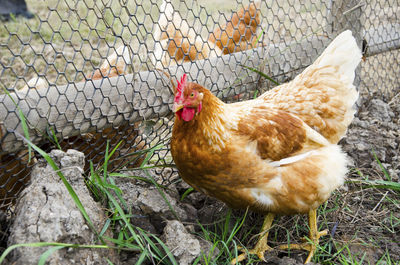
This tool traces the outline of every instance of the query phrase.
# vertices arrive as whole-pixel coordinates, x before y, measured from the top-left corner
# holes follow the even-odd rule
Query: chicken
[[[260,22],[260,16],[258,9],[260,5],[260,1],[253,3],[233,14],[230,21],[222,27],[218,27],[209,37],[208,40],[204,40],[201,35],[197,34],[192,26],[191,28],[186,20],[182,19],[178,12],[174,10],[170,0],[164,0],[160,8],[160,16],[154,34],[155,42],[154,57],[151,57],[155,66],[159,68],[166,66],[174,65],[178,63],[186,62],[215,57],[255,47],[257,42],[256,30]]]
[[[89,79],[97,80],[106,77],[114,77],[114,76],[127,74],[126,70],[126,66],[131,63],[131,58],[129,50],[129,47],[125,46],[126,45],[121,45],[109,56],[107,58],[103,63],[100,68],[95,71],[94,73],[89,76]]]
[[[215,43],[210,42],[210,43],[203,39],[200,35],[196,33],[193,27],[190,27],[186,20],[182,19],[178,12],[174,10],[170,0],[164,0],[160,8],[160,16],[154,32],[155,44],[154,57],[151,57],[155,66],[159,68],[165,67],[179,63],[198,60],[208,58],[215,57],[222,54],[222,50],[217,47]]]
[[[258,26],[260,23],[260,19],[259,8],[261,3],[262,2],[258,0],[249,4],[248,6],[242,8],[237,12],[233,14],[231,18],[224,26],[216,28],[213,33],[210,34],[208,39],[210,43],[214,43],[222,50],[224,54],[230,54],[235,52],[242,51],[256,47],[257,41],[257,37],[256,33]]]
[[[332,191],[343,184],[347,170],[348,159],[337,144],[344,135],[355,114],[353,106],[359,96],[353,84],[356,69],[361,59],[361,53],[350,31],[345,31],[332,41],[319,58],[292,81],[281,85],[255,99],[226,105],[208,90],[196,83],[187,83],[185,74],[178,84],[173,107],[175,114],[171,143],[171,153],[182,178],[197,190],[221,200],[232,208],[246,208],[266,214],[260,238],[254,249],[250,250],[249,254],[257,254],[260,259],[264,259],[264,252],[271,249],[267,243],[268,231],[276,214],[287,214],[309,213],[310,243],[283,245],[278,248],[303,249],[309,251],[306,263],[313,257],[320,236],[326,235],[327,231],[318,232],[316,222],[316,208],[328,199]],[[243,253],[233,260],[232,265],[245,259],[247,254]]]
[[[30,79],[24,87],[18,90],[18,92],[20,92],[24,94],[27,94],[30,89],[38,89],[43,88],[47,86],[47,84],[46,80],[40,77],[35,77],[31,79]]]

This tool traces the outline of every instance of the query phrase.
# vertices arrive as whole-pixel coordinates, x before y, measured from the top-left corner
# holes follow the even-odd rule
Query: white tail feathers
[[[255,0],[254,3],[257,8],[260,8],[261,6],[261,0]]]
[[[126,65],[131,63],[131,58],[129,50],[129,47],[125,46],[126,45],[122,45],[114,51],[103,63],[100,68],[100,69],[104,71],[108,70],[112,67],[116,67],[118,72],[121,74],[125,71],[125,67]]]
[[[162,40],[167,38],[167,36],[162,36],[162,32],[166,31],[166,32],[170,37],[175,35],[175,31],[179,30],[182,35],[186,36],[190,34],[195,34],[194,30],[190,30],[190,28],[186,21],[182,19],[179,13],[175,11],[170,0],[163,0],[163,1],[159,9],[160,13],[159,19],[155,31],[154,36],[156,41],[158,40]]]
[[[338,72],[341,77],[342,81],[346,83],[350,82],[352,84],[354,80],[355,74],[355,70],[361,60],[362,56],[361,51],[357,45],[355,38],[352,36],[352,32],[350,30],[346,30],[337,36],[330,44],[325,50],[322,54],[315,62],[313,66],[318,68],[330,65],[331,66],[338,66]]]
[[[172,5],[169,0],[163,0],[163,1],[159,9],[160,13],[159,19],[158,22],[158,26],[162,29],[160,30],[165,30],[169,23],[173,22],[174,9],[173,9]],[[156,34],[155,33],[156,37],[160,38],[161,36],[161,32],[158,34]]]
[[[160,12],[164,14],[164,18],[169,21],[172,22],[174,13],[174,10],[172,5],[170,1],[168,0],[164,0],[160,8]]]
[[[33,77],[35,78],[30,79],[24,87],[18,90],[20,92],[24,94],[26,94],[28,93],[30,89],[40,89],[48,86],[46,80],[40,77]]]

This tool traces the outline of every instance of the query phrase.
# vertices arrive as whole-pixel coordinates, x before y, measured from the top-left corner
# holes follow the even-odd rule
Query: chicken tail
[[[322,68],[326,66],[332,66],[337,67],[337,71],[340,76],[342,81],[350,86],[352,86],[355,76],[355,70],[361,60],[362,56],[361,51],[357,45],[355,38],[352,36],[352,32],[350,30],[346,30],[335,38],[316,61],[314,64],[317,68]]]
[[[344,111],[343,120],[340,124],[346,128],[351,122],[356,111],[354,105],[358,98],[359,94],[356,88],[353,84],[355,76],[355,70],[360,62],[362,57],[361,51],[357,45],[356,41],[350,30],[346,30],[335,38],[311,67],[314,69],[319,69],[318,72],[322,75],[325,71],[334,73],[335,79],[340,80],[341,85],[330,84],[330,88],[335,88],[337,92],[336,97],[336,103],[340,102],[338,106],[342,105],[342,110]],[[329,78],[324,78],[320,75],[321,84],[327,84],[330,82]],[[343,132],[336,134],[342,138],[346,130],[341,131]],[[340,112],[338,108],[335,115],[339,114]],[[334,101],[332,101],[331,106],[334,106]],[[331,121],[325,120],[326,123]],[[341,130],[334,130],[338,132]],[[337,139],[333,138],[335,142]]]
[[[155,36],[156,40],[160,40],[177,37],[177,31],[184,36],[189,35],[189,26],[186,21],[182,20],[180,14],[174,10],[171,0],[163,0],[163,1],[159,9],[160,11],[160,15],[159,19],[157,23],[159,25],[156,28]]]
[[[254,4],[258,10],[261,6],[261,0],[255,0],[254,3]]]
[[[163,1],[160,7],[160,18],[158,22],[160,26],[165,28],[168,24],[172,22],[174,17],[174,10],[170,0],[163,0]]]
[[[106,76],[112,77],[121,74],[126,74],[126,68],[125,70],[126,65],[130,64],[131,62],[131,58],[129,50],[129,47],[125,46],[126,45],[122,45],[118,48],[109,56],[107,58],[103,63],[100,68],[103,74],[108,75]]]
[[[26,94],[31,89],[39,89],[43,88],[47,86],[47,84],[46,80],[40,77],[35,77],[31,79],[30,79],[24,87],[18,90],[18,91],[23,93]]]
[[[353,84],[355,76],[355,70],[361,60],[361,52],[356,43],[355,39],[352,35],[351,31],[344,31],[335,38],[319,57],[316,61],[295,78],[291,83],[282,85],[283,87],[279,88],[282,94],[287,96],[276,97],[271,93],[266,92],[264,96],[264,100],[282,103],[286,100],[290,101],[293,96],[297,98],[295,105],[295,114],[310,126],[332,143],[336,144],[345,134],[347,129],[353,118],[356,111],[354,106],[358,98],[358,92],[356,88]],[[289,103],[287,108],[283,103],[281,109],[294,113],[294,108]]]

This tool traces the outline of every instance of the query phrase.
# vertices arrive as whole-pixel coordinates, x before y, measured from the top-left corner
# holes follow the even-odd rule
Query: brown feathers
[[[257,151],[262,159],[280,160],[302,149],[306,139],[306,133],[302,121],[283,111],[275,111],[262,106],[253,108],[253,109],[250,115],[241,118],[238,124],[238,134],[249,137],[249,141],[257,141]]]
[[[220,26],[215,29],[213,33],[211,33],[209,37],[209,41],[216,44],[223,52],[224,54],[228,54],[236,52],[250,49],[256,47],[257,39],[257,33],[256,35],[257,28],[260,23],[260,17],[259,10],[260,2],[256,2],[242,8],[237,12],[233,14],[231,18],[224,26]]]
[[[256,46],[257,40],[256,30],[260,22],[260,17],[259,10],[260,2],[254,3],[242,8],[233,14],[230,20],[223,26],[217,26],[217,29],[207,39],[202,37],[200,33],[196,31],[194,27],[189,25],[186,19],[182,19],[179,13],[175,11],[170,0],[163,0],[160,10],[160,16],[154,34],[155,42],[154,57],[151,58],[156,66],[160,68],[165,67],[179,63],[210,58],[253,48]]]
[[[333,190],[343,184],[346,172],[347,158],[336,143],[344,134],[353,117],[354,111],[353,106],[359,95],[353,85],[354,71],[362,57],[351,32],[347,31],[337,37],[317,60],[292,81],[265,93],[256,99],[230,104],[223,103],[209,91],[197,84],[189,83],[183,90],[183,95],[174,99],[175,104],[188,113],[194,113],[192,104],[182,104],[191,100],[193,91],[203,94],[202,101],[202,109],[188,119],[175,118],[171,142],[171,153],[182,178],[199,191],[215,197],[236,208],[249,208],[256,211],[288,214],[293,213],[303,213],[315,209],[328,198]]]

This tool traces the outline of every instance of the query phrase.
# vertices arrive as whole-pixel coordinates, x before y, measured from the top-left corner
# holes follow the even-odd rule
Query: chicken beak
[[[183,104],[179,104],[175,102],[174,103],[172,110],[174,113],[175,113],[180,110],[183,109],[184,105]]]

